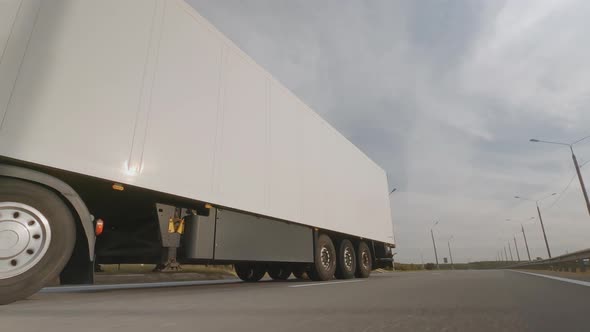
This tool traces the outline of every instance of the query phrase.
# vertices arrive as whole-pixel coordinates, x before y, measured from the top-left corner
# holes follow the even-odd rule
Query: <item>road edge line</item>
[[[583,286],[590,287],[590,282],[573,279],[566,278],[554,276],[528,272],[514,270],[510,270],[508,271],[534,276],[555,280],[569,283]]]
[[[327,282],[317,283],[305,284],[301,284],[288,286],[289,288],[293,288],[308,287],[315,286],[330,285],[348,283],[363,282],[366,280],[349,280],[347,281],[343,281]]]
[[[160,282],[138,283],[109,284],[81,285],[54,286],[42,288],[38,293],[67,293],[90,292],[99,292],[119,290],[147,289],[162,288],[188,287],[195,286],[220,285],[224,284],[241,283],[241,281],[232,279],[220,279],[218,280],[209,280],[187,281],[166,281]]]

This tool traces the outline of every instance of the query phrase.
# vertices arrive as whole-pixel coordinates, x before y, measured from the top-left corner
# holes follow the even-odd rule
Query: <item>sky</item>
[[[517,195],[535,200],[545,198],[540,205],[552,256],[590,247],[590,218],[577,180],[573,164],[568,147],[529,142],[530,138],[569,142],[590,135],[590,48],[587,19],[590,15],[590,2],[583,0],[478,1],[464,0],[370,0],[186,0],[199,12],[257,62],[375,161],[387,172],[391,188],[397,188],[391,199],[398,262],[435,262],[430,230],[435,220],[434,234],[441,259],[448,256],[448,242],[450,238],[455,262],[494,260],[510,241],[515,259],[514,236],[523,260],[526,255],[520,226],[522,221],[533,257],[548,257],[538,219],[526,220],[536,215],[535,202],[514,199]],[[590,138],[574,147],[581,164],[590,160],[590,142]],[[584,177],[590,184],[590,163],[581,169]]]

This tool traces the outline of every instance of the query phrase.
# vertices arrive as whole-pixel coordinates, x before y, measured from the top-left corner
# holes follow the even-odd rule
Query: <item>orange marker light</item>
[[[112,188],[113,190],[122,191],[124,190],[124,186],[120,184],[116,183],[112,185]]]
[[[100,236],[103,233],[104,229],[104,221],[102,219],[98,219],[96,222],[95,230],[95,234],[96,236]]]
[[[205,203],[205,208],[207,209],[211,209],[213,206],[211,204],[207,203],[206,205]]]

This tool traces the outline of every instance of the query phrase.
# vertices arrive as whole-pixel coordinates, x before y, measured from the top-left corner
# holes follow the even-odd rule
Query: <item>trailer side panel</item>
[[[25,54],[12,60],[8,66],[4,56],[0,70],[12,69],[21,62],[12,80],[0,77],[0,106],[6,105],[0,135],[0,155],[197,200],[248,212],[393,244],[393,236],[385,172],[363,153],[274,79],[183,1],[169,0],[36,1],[28,0],[21,4],[37,4],[18,15],[16,40],[7,43],[5,23],[0,28],[0,43],[7,45],[5,54]],[[22,3],[17,0],[7,0],[7,17],[16,17],[13,9]]]

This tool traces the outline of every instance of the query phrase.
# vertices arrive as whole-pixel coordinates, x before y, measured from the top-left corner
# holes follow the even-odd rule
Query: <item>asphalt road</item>
[[[0,308],[0,332],[58,331],[62,332],[77,331],[274,331],[492,331],[590,331],[588,304],[590,293],[588,285],[576,284],[508,271],[449,271],[443,272],[390,273],[372,275],[371,279],[317,284],[312,282],[262,282],[255,284],[247,284],[225,280],[217,284],[209,282],[181,283],[175,287],[159,288],[112,289],[101,286],[83,289],[73,288],[59,290],[49,289],[26,300]]]

